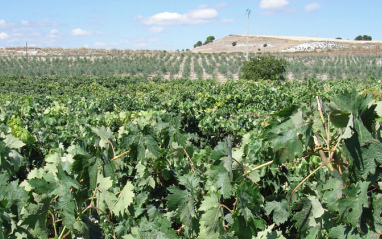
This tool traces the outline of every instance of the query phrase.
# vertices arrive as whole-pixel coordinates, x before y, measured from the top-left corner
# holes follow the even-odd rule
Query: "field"
[[[7,55],[0,58],[0,74],[19,74],[32,76],[55,75],[118,76],[128,76],[148,78],[157,77],[168,79],[186,78],[193,79],[213,79],[223,83],[230,79],[237,80],[240,75],[240,68],[245,58],[244,53],[196,53],[188,51],[184,52],[148,51],[135,52],[131,51],[112,51],[97,53],[91,52],[85,55],[79,55],[73,52],[69,55],[34,55],[27,57],[23,55]],[[330,79],[357,78],[361,79],[372,78],[378,79],[382,78],[382,54],[377,55],[359,54],[343,55],[339,54],[281,53],[275,56],[287,59],[290,63],[286,70],[286,79],[291,80],[305,80],[309,78],[321,79],[325,80]],[[249,57],[255,57],[262,54],[251,53]]]
[[[5,55],[0,58],[0,173],[0,238],[249,238],[379,238],[382,232],[381,166],[382,162],[381,121],[382,112],[381,55],[278,54],[289,61],[285,82],[272,82],[266,79],[255,81],[239,80],[240,68],[245,57],[242,53],[208,53],[151,51],[121,51],[97,52],[92,53],[36,55]]]

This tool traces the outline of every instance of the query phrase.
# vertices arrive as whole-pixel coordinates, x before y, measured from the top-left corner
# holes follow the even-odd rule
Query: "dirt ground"
[[[251,53],[269,52],[270,53],[319,53],[336,52],[339,54],[382,54],[382,41],[362,41],[346,40],[322,38],[306,37],[273,36],[256,36],[250,35],[248,39],[249,51]],[[230,35],[224,38],[219,39],[212,43],[198,47],[193,49],[192,52],[210,53],[219,52],[247,52],[247,35]],[[237,45],[233,45],[234,41]]]

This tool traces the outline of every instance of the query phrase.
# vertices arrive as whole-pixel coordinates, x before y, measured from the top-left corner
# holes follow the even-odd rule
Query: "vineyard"
[[[0,59],[0,172],[0,238],[214,238],[379,238],[382,232],[382,144],[381,137],[382,111],[381,56],[322,56],[318,57],[289,55],[282,56],[290,62],[286,75],[292,74],[294,79],[282,82],[263,79],[256,81],[232,80],[238,78],[244,56],[240,54],[206,54],[157,52],[152,54],[75,56],[5,56]],[[220,76],[224,76],[224,83],[218,82]]]
[[[193,79],[214,79],[221,82],[233,79],[237,80],[241,74],[240,69],[245,56],[241,53],[207,53],[175,52],[156,51],[152,52],[142,52],[122,51],[113,54],[101,53],[82,56],[78,55],[33,55],[28,57],[17,55],[8,55],[0,57],[0,74],[19,74],[32,76],[55,75],[76,75],[99,76],[127,76],[148,78],[153,77],[160,77],[166,79],[188,78]],[[356,77],[360,79],[373,78],[378,79],[382,78],[382,55],[376,55],[318,55],[279,54],[278,57],[286,59],[290,64],[286,70],[286,79],[291,80],[304,80],[311,78],[330,80]],[[262,55],[251,53],[250,58]]]

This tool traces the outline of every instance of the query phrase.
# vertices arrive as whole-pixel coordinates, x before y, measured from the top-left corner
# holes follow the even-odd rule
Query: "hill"
[[[382,53],[381,49],[382,41],[362,41],[346,40],[325,38],[309,37],[276,36],[263,36],[249,35],[249,52],[253,53],[258,52],[268,52],[272,53],[281,52],[324,52],[328,50],[335,51],[339,51],[344,53],[349,52],[374,52]],[[229,36],[219,39],[212,43],[194,48],[193,52],[209,53],[222,52],[247,52],[247,35],[229,35]],[[236,43],[235,47],[233,43]]]

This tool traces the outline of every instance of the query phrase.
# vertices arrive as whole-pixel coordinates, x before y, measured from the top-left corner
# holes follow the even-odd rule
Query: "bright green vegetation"
[[[129,52],[123,53],[115,53],[114,55],[98,54],[83,56],[29,56],[28,59],[24,56],[6,56],[0,57],[0,74],[19,74],[31,76],[56,75],[120,76],[137,76],[146,78],[153,77],[160,77],[168,79],[184,78],[199,79],[221,78],[226,79],[238,79],[241,74],[240,68],[246,56],[240,53],[231,53],[197,54],[189,52],[180,52],[172,53],[160,51],[156,52],[133,53]],[[308,55],[302,56],[290,54],[276,56],[282,58],[290,62],[285,69],[285,79],[304,80],[311,78],[330,80],[352,78],[356,77],[360,79],[373,78],[378,79],[382,78],[382,55],[369,56],[359,55],[337,56],[318,56]],[[250,57],[256,57],[261,55],[250,54]]]
[[[241,78],[247,80],[253,80],[257,81],[260,79],[264,79],[272,81],[281,81],[286,80],[284,76],[288,62],[284,59],[280,58],[280,59],[270,56],[260,56],[258,57],[252,58],[249,60],[244,62],[241,68],[242,73]]]
[[[234,81],[219,84],[210,80],[167,80],[115,76],[105,77],[71,76],[27,77],[16,75],[2,75],[0,82],[0,238],[268,238],[378,238],[382,232],[382,187],[381,104],[381,83],[373,79],[325,81],[311,80],[302,82]],[[210,58],[210,65],[223,59]]]

